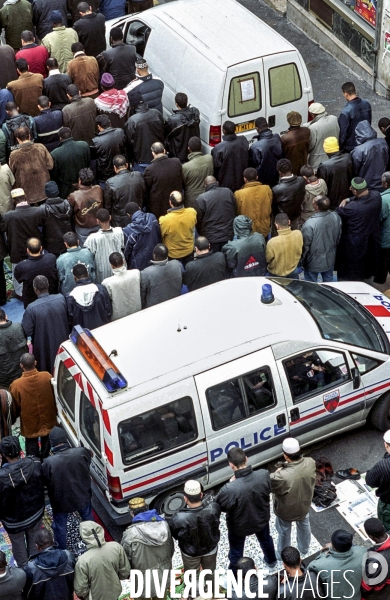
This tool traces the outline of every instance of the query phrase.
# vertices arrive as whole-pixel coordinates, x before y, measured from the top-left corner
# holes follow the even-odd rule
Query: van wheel
[[[390,429],[390,393],[385,394],[376,401],[371,411],[370,416],[370,421],[373,426],[380,431],[384,432]]]
[[[164,514],[167,519],[171,518],[175,513],[185,507],[184,494],[182,488],[177,488],[163,495],[159,496],[153,501],[152,506],[159,514]]]

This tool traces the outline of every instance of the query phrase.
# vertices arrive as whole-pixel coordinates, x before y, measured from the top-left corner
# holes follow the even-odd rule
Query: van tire
[[[182,509],[186,506],[184,498],[183,486],[172,490],[159,496],[153,501],[152,506],[159,514],[164,514],[166,519],[170,519],[176,512]]]
[[[370,416],[370,421],[373,426],[380,431],[384,432],[390,429],[390,393],[386,393],[376,401],[371,411]]]

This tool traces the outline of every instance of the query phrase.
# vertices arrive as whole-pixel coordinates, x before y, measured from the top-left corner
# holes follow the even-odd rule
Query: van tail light
[[[314,119],[314,115],[312,114],[308,111],[308,122],[310,122]],[[308,102],[308,109],[314,102],[314,100],[312,100]]]
[[[107,470],[107,478],[109,490],[111,495],[114,500],[121,500],[123,499],[123,495],[121,487],[120,478],[111,476]]]
[[[221,126],[216,126],[210,125],[209,138],[209,146],[214,147],[221,142]]]

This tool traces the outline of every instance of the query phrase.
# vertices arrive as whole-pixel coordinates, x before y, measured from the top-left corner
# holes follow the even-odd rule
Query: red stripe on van
[[[113,453],[111,450],[108,446],[105,440],[104,442],[104,446],[105,454],[106,454],[109,461],[111,465],[112,467],[113,465]]]
[[[94,394],[93,388],[87,380],[87,389],[88,397],[92,405],[96,408],[96,404]]]
[[[84,388],[81,372],[74,374],[74,378],[83,392],[85,391]]]
[[[107,431],[111,436],[111,427],[109,417],[107,410],[103,409],[102,408],[102,413],[103,421]]]
[[[70,358],[67,358],[64,362],[65,367],[68,369],[74,366],[75,366],[75,362]]]
[[[367,310],[375,317],[390,317],[390,313],[388,309],[381,305],[364,305]]]
[[[134,485],[128,486],[127,488],[123,488],[123,493],[129,492],[136,489],[153,483],[162,479],[168,478],[170,476],[195,466],[201,463],[207,463],[207,455],[195,461],[167,472],[166,473],[141,482]]]

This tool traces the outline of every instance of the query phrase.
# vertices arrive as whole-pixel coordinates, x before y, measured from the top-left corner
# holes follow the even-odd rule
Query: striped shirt
[[[112,271],[109,260],[110,253],[117,252],[122,254],[123,258],[124,237],[122,228],[118,227],[111,228],[108,230],[104,230],[100,229],[98,232],[90,234],[84,243],[84,247],[88,248],[94,256],[95,260],[96,274],[96,283],[100,283],[106,278],[112,276]]]

